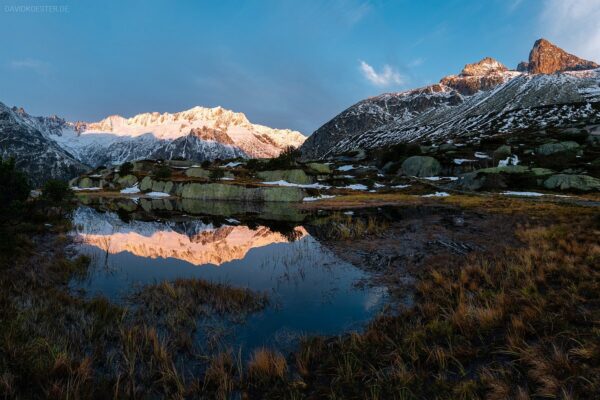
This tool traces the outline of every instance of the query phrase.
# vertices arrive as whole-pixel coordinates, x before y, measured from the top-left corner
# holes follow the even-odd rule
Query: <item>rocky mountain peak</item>
[[[508,70],[503,64],[494,59],[490,57],[486,57],[478,62],[465,65],[463,69],[460,74],[460,76],[483,76],[488,75],[494,73],[499,73],[504,72]]]
[[[471,95],[482,90],[489,90],[498,85],[504,82],[507,78],[506,74],[508,70],[503,64],[490,57],[486,57],[475,63],[467,64],[463,69],[459,75],[452,75],[444,77],[440,80],[440,84],[454,89],[463,95]]]
[[[517,71],[528,72],[534,74],[551,74],[557,72],[579,70],[583,70],[599,68],[600,66],[594,62],[582,59],[563,50],[549,41],[543,38],[536,41],[529,55],[529,61],[520,63],[517,67]]]

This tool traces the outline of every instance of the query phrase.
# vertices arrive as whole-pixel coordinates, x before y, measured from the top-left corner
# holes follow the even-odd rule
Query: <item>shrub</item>
[[[292,146],[288,146],[282,151],[278,157],[273,158],[269,160],[263,164],[265,169],[284,169],[292,167],[295,165],[296,161],[301,155],[300,150]]]
[[[211,162],[210,160],[206,160],[201,163],[201,167],[205,169],[209,168],[211,166]]]
[[[61,180],[55,179],[51,179],[46,182],[43,187],[42,191],[44,199],[52,203],[56,204],[60,204],[64,202],[68,201],[72,199],[74,195],[67,182]]]
[[[16,169],[14,159],[10,158],[6,160],[0,159],[0,188],[3,188],[0,191],[0,220],[9,219],[13,217],[17,217],[21,214],[24,203],[29,196],[30,188],[26,175]]]
[[[393,145],[387,148],[378,149],[373,152],[373,156],[377,161],[378,165],[381,167],[390,162],[398,162],[402,161],[408,157],[416,155],[421,155],[421,150],[419,145],[415,143],[398,143],[400,144]]]
[[[167,179],[171,177],[171,170],[169,167],[165,166],[158,166],[153,170],[153,174],[155,178],[162,179]]]
[[[130,174],[133,170],[134,165],[130,162],[125,162],[120,166],[119,171],[120,175],[123,176]]]
[[[210,172],[210,179],[213,180],[218,180],[224,177],[225,174],[223,170],[219,169],[215,169]]]

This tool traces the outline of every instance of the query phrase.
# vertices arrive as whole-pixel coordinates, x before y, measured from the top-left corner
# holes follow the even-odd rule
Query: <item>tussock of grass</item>
[[[235,288],[227,285],[194,279],[179,279],[172,282],[167,281],[145,286],[130,296],[131,302],[136,306],[138,318],[155,318],[155,322],[174,331],[185,329],[195,330],[198,317],[216,314],[222,316],[228,315],[237,318],[244,318],[247,314],[263,309],[268,303],[267,295],[254,292],[244,288]]]
[[[320,237],[329,240],[348,240],[360,238],[370,235],[380,235],[384,233],[389,226],[388,222],[381,218],[377,218],[371,215],[363,217],[348,215],[338,212],[336,212],[329,216],[314,223],[320,229]]]

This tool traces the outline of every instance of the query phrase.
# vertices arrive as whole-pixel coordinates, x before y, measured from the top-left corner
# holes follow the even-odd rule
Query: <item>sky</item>
[[[306,0],[174,1],[135,0],[125,1],[3,0],[0,4],[0,102],[23,107],[32,115],[58,115],[72,121],[97,121],[113,113],[127,117],[144,112],[177,112],[197,106],[222,107],[245,113],[250,121],[277,128],[296,129],[307,135],[357,101],[386,92],[407,90],[436,82],[445,75],[458,73],[465,64],[490,56],[512,68],[526,58],[535,40],[543,36],[569,52],[600,62],[600,0],[339,0],[317,1]]]

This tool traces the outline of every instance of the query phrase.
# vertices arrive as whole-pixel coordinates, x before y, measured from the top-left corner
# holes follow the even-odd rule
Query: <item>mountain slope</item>
[[[0,102],[0,154],[2,158],[14,157],[18,168],[26,172],[34,185],[38,185],[51,178],[68,179],[84,172],[89,168],[80,162],[54,142],[50,140],[38,129],[30,124],[27,119],[23,119],[19,110],[9,108]]]
[[[172,114],[168,113],[148,113],[140,114],[128,119],[120,116],[112,116],[95,123],[66,123],[57,130],[55,120],[39,122],[47,127],[47,136],[82,160],[92,165],[111,163],[117,163],[140,158],[169,158],[182,157],[198,161],[239,157],[275,157],[287,146],[299,147],[305,138],[301,133],[289,130],[275,129],[250,123],[244,114],[226,110],[220,107],[212,108],[195,107],[189,110]]]
[[[568,127],[600,122],[600,70],[584,68],[595,67],[594,63],[574,58],[556,47],[554,56],[538,57],[540,46],[546,54],[549,48],[545,41],[538,41],[531,53],[531,61],[536,70],[553,70],[563,71],[550,75],[526,72],[509,71],[501,64],[490,58],[486,58],[477,63],[467,65],[460,74],[443,78],[439,83],[424,88],[398,93],[389,93],[364,100],[352,106],[321,127],[310,136],[302,147],[304,158],[319,158],[360,148],[375,148],[408,141],[424,141],[441,142],[453,139],[476,141],[484,136],[499,132],[507,133],[553,127]]]

